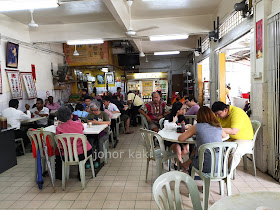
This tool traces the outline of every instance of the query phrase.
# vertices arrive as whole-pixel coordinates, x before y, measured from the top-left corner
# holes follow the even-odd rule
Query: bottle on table
[[[54,126],[57,127],[58,126],[58,122],[57,117],[54,117]]]

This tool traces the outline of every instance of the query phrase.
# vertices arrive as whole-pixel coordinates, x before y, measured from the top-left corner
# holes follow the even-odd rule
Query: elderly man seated
[[[153,92],[152,95],[152,101],[143,105],[139,111],[139,112],[145,116],[148,122],[149,128],[149,129],[154,131],[157,132],[159,131],[159,121],[160,119],[165,117],[166,115],[170,113],[170,108],[162,101],[160,96],[158,92]]]
[[[90,105],[90,113],[86,116],[87,122],[92,122],[92,124],[100,125],[101,124],[107,124],[109,127],[111,124],[110,119],[106,112],[100,110],[100,104],[99,102],[95,102]],[[101,151],[103,151],[103,144],[109,137],[109,132],[108,134],[109,128],[107,128],[99,134],[99,146],[98,150]],[[91,139],[90,135],[87,139]]]
[[[116,104],[110,102],[110,97],[106,96],[107,97],[104,97],[103,101],[103,105],[104,109],[106,109],[111,112],[114,113],[121,113],[119,109]],[[121,114],[121,121],[124,121],[126,126],[126,134],[132,134],[133,132],[134,131],[130,131],[129,126],[130,128],[130,120],[129,116],[125,114]],[[121,103],[122,108],[123,110],[124,106]]]

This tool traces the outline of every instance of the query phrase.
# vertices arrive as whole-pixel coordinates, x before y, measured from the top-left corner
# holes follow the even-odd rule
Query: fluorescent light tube
[[[154,55],[171,55],[178,54],[181,52],[179,51],[167,51],[165,52],[154,52]]]
[[[54,8],[60,6],[57,4],[57,0],[1,0],[0,3],[0,10],[1,12],[6,11],[11,11],[24,10],[37,9]]]
[[[105,42],[102,40],[69,40],[68,42],[67,40],[67,45],[80,45],[95,44],[102,44]]]
[[[101,71],[107,73],[108,72],[108,68],[102,68]]]
[[[190,36],[188,35],[161,35],[159,36],[149,36],[150,41],[160,41],[173,40],[177,40],[186,39]]]

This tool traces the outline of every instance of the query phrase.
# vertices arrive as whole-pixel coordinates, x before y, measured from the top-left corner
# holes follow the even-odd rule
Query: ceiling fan
[[[27,25],[31,28],[37,28],[38,26],[38,24],[36,24],[33,18],[33,15],[34,9],[32,9],[30,10],[31,16],[31,22]]]
[[[159,28],[158,26],[154,26],[142,29],[135,31],[132,26],[131,19],[131,9],[133,2],[133,0],[126,0],[126,3],[128,7],[129,15],[129,27],[127,31],[125,33],[127,36],[135,38],[148,38],[147,36],[139,37],[141,36],[136,36],[136,33],[145,31],[154,29]]]

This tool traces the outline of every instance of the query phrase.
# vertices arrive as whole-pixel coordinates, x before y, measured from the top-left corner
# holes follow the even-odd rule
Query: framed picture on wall
[[[8,42],[7,45],[7,49],[6,62],[6,66],[10,68],[18,68],[18,59],[19,45],[14,43]]]
[[[37,93],[35,84],[34,79],[32,75],[32,72],[21,72],[21,73],[23,80],[26,90],[27,91],[28,99],[32,99],[37,98]]]
[[[100,84],[105,84],[104,75],[97,75],[97,83]]]
[[[109,73],[105,73],[106,84],[108,81],[108,84],[114,84],[114,72],[107,72]]]
[[[6,70],[7,75],[11,91],[12,97],[12,99],[22,99],[23,95],[22,86],[20,76],[20,74],[18,70]]]

